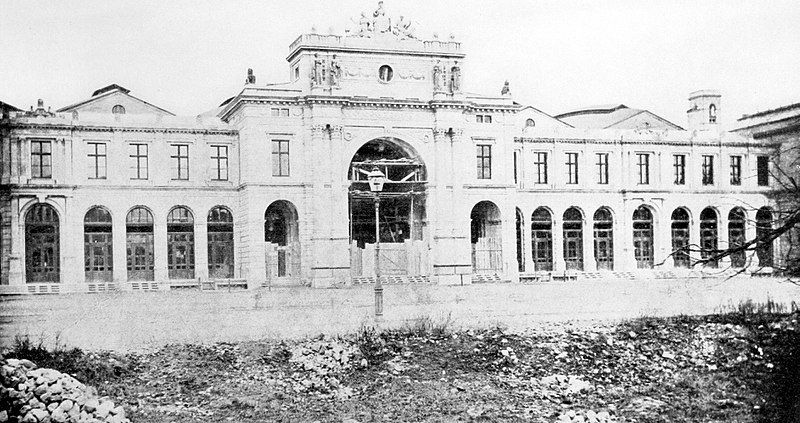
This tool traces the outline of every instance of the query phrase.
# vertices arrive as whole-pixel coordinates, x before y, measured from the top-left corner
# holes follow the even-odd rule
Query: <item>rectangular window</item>
[[[289,176],[289,140],[272,140],[272,172],[273,176]]]
[[[35,140],[31,140],[31,178],[52,178],[51,141]]]
[[[536,158],[534,163],[536,168],[536,184],[548,184],[548,166],[547,162],[548,154],[547,152],[536,152]]]
[[[710,155],[702,155],[702,185],[714,185],[714,170],[713,161],[714,157]]]
[[[88,154],[89,164],[89,179],[106,179],[107,173],[107,164],[106,143],[88,143],[89,150]]]
[[[476,115],[476,122],[479,123],[492,123],[492,116],[490,115]]]
[[[757,180],[758,186],[769,186],[769,156],[757,156]]]
[[[566,153],[566,157],[567,159],[566,163],[567,169],[567,184],[578,184],[579,177],[578,172],[578,153]]]
[[[742,156],[730,156],[730,185],[741,185],[741,170]]]
[[[519,152],[515,150],[513,154],[513,171],[514,183],[517,184],[518,182],[518,162]]]
[[[674,155],[674,185],[685,185],[685,177],[686,159],[686,155]]]
[[[271,116],[274,117],[288,117],[289,115],[289,109],[287,108],[271,108]]]
[[[597,169],[598,173],[597,184],[608,184],[608,153],[597,153]]]
[[[130,158],[132,159],[131,172],[131,180],[144,180],[148,179],[148,144],[130,144],[131,151],[130,152]]]
[[[637,163],[638,183],[641,185],[645,185],[649,184],[649,159],[650,155],[646,153],[637,153]]]
[[[211,157],[212,163],[212,180],[221,181],[228,181],[228,146],[211,145],[212,153]]]
[[[173,161],[172,172],[172,180],[189,180],[189,164],[188,145],[178,144],[174,144],[170,146],[174,149],[171,157]]]
[[[477,179],[491,179],[491,145],[477,145]]]

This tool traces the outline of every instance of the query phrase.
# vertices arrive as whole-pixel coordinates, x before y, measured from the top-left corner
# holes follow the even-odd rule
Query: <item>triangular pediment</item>
[[[113,84],[94,91],[92,97],[77,103],[59,109],[58,112],[73,112],[106,113],[110,114],[117,113],[140,115],[176,116],[168,111],[131,95],[129,90],[116,84]]]

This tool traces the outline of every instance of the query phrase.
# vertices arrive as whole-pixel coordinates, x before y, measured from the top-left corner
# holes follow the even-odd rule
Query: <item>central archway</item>
[[[353,155],[348,169],[349,226],[351,258],[351,270],[354,277],[370,277],[375,275],[375,252],[376,232],[380,238],[381,246],[380,267],[382,275],[423,275],[427,274],[426,195],[426,167],[417,151],[406,142],[393,137],[382,137],[366,142]],[[386,180],[380,193],[370,191],[367,174],[375,168],[385,174]],[[376,223],[375,204],[379,199],[379,214]]]

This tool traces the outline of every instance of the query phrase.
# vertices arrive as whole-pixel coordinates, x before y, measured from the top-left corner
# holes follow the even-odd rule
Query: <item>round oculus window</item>
[[[393,70],[390,66],[386,65],[384,65],[379,68],[379,79],[383,82],[389,82],[392,80],[393,76]]]

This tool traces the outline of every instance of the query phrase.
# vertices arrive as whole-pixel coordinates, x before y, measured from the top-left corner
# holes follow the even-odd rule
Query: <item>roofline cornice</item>
[[[172,128],[168,127],[166,128],[144,127],[140,128],[134,127],[120,127],[103,125],[99,126],[83,125],[35,124],[37,123],[26,123],[22,124],[12,124],[10,129],[38,129],[61,130],[67,130],[83,132],[125,132],[156,133],[160,132],[167,133],[182,133],[212,135],[228,135],[233,136],[238,135],[238,130],[232,129],[228,130],[216,129]]]
[[[758,148],[779,148],[781,144],[778,142],[767,143],[757,142],[731,142],[709,141],[675,140],[637,140],[615,139],[566,138],[556,137],[539,138],[525,137],[514,137],[514,142],[525,143],[551,144],[555,143],[578,144],[596,144],[611,145],[615,144],[622,145],[660,145],[683,146],[739,147]]]

